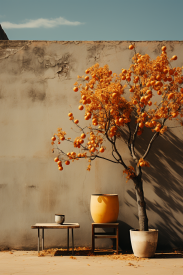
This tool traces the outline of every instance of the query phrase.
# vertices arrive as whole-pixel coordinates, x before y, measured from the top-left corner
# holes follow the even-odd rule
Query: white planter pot
[[[132,247],[133,251],[135,256],[140,257],[146,258],[153,257],[155,253],[157,245],[158,239],[158,230],[154,229],[149,229],[149,231],[141,231],[133,229],[130,230],[130,235]]]

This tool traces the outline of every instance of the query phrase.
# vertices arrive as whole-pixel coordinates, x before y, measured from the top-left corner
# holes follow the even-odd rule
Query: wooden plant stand
[[[118,255],[118,245],[119,229],[119,223],[92,223],[92,250],[94,253],[95,247],[95,239],[98,238],[105,238],[116,239],[116,252]],[[113,232],[95,232],[95,228],[113,228]]]

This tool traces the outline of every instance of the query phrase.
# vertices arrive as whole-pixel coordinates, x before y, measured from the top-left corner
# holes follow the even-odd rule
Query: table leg
[[[116,249],[118,255],[118,247],[119,239],[118,241],[119,233],[118,226],[116,229],[116,236],[117,234],[116,243]]]
[[[112,239],[113,243],[113,250],[116,250],[116,240],[114,239]],[[116,228],[114,227],[112,234],[113,232],[113,235],[116,235]]]
[[[40,232],[38,227],[38,253],[39,255],[39,251],[40,241]]]
[[[72,255],[74,255],[74,240],[73,227],[72,230]]]
[[[95,243],[94,230],[94,225],[92,223],[92,249],[93,253],[95,249]]]
[[[42,228],[42,250],[44,250],[44,228]]]
[[[67,249],[69,252],[69,227],[67,230]]]

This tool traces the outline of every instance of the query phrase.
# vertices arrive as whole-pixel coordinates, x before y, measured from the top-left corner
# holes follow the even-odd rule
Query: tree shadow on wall
[[[183,179],[183,141],[172,132],[170,131],[159,137],[158,137],[153,144],[148,156],[147,159],[152,167],[143,169],[143,181],[144,187],[149,184],[153,188],[152,198],[147,198],[145,193],[145,199],[147,207],[147,210],[154,212],[155,219],[157,222],[152,224],[149,220],[149,228],[157,228],[159,231],[158,249],[165,248],[183,247]],[[137,144],[136,149],[139,154],[144,154],[144,148],[147,148],[147,140],[148,142],[153,134],[148,131],[146,131],[136,144]],[[126,192],[136,201],[135,191],[129,191]]]
[[[119,245],[120,249],[124,252],[132,253],[132,250],[130,238],[130,229],[132,229],[132,227],[128,224],[120,220],[116,221],[119,223]]]

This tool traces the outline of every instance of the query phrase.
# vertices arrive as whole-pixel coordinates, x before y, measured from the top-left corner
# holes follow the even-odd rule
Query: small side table
[[[92,250],[94,253],[95,247],[95,239],[98,238],[109,238],[116,239],[116,251],[118,255],[118,244],[119,228],[119,223],[92,223]],[[113,232],[95,232],[95,228],[113,228]]]
[[[76,228],[80,228],[80,225],[77,223],[65,223],[61,224],[53,223],[37,223],[34,225],[30,227],[33,229],[38,229],[38,253],[39,255],[40,241],[40,234],[39,229],[42,229],[42,250],[44,250],[44,229],[67,229],[67,249],[69,252],[69,229],[72,229],[72,255],[74,255],[74,236],[73,229]]]

